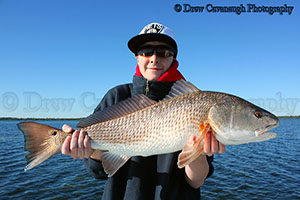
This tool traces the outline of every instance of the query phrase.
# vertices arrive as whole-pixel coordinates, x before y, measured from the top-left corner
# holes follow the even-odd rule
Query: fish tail
[[[58,129],[45,125],[33,122],[20,122],[17,126],[23,133],[25,141],[24,142],[24,150],[29,152],[26,158],[27,164],[23,171],[31,169],[40,164],[52,156],[60,152],[60,149],[63,142],[61,135],[62,131]],[[60,143],[59,138],[61,141]]]

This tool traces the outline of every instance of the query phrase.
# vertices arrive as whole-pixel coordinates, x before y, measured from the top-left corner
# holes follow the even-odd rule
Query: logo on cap
[[[159,33],[163,30],[164,26],[160,24],[156,23],[151,23],[153,24],[150,24],[144,27],[144,28],[140,33],[140,34],[155,33]]]

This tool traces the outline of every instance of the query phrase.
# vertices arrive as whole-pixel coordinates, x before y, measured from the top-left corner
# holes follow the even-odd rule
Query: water
[[[300,199],[300,119],[281,119],[279,127],[273,130],[278,134],[276,139],[270,140],[265,142],[234,146],[227,146],[225,154],[221,155],[216,155],[214,163],[215,168],[215,172],[212,177],[206,180],[205,185],[201,187],[203,200],[220,199],[230,199],[234,200],[247,199]],[[22,168],[26,165],[24,147],[24,140],[23,136],[17,128],[18,121],[0,121],[0,199],[100,199],[103,192],[105,181],[96,180],[89,176],[81,160],[74,160],[68,156],[60,155],[56,155],[39,166],[25,173]],[[41,121],[41,123],[47,124],[59,128],[65,123],[75,127],[78,121]]]

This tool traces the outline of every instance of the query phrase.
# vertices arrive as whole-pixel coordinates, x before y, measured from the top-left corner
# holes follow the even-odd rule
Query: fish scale
[[[207,104],[207,100],[203,101],[206,97],[205,93],[199,91],[194,94],[173,98],[160,104],[156,104],[152,106],[120,118],[115,119],[105,122],[92,125],[83,129],[84,131],[88,132],[90,137],[92,140],[92,147],[99,149],[108,150],[115,153],[121,153],[125,155],[133,155],[147,156],[152,154],[155,152],[161,154],[177,151],[181,149],[186,142],[187,138],[192,134],[198,134],[200,124],[204,119],[207,114],[208,110],[211,105]],[[100,131],[102,134],[98,134]]]
[[[228,94],[216,92],[205,91],[201,91],[190,83],[183,80],[175,82],[169,93],[162,101],[156,102],[141,94],[130,98],[123,101],[102,111],[95,113],[79,122],[78,127],[87,132],[91,140],[92,149],[97,149],[102,151],[101,161],[105,171],[110,177],[133,156],[147,156],[174,152],[182,150],[178,158],[178,167],[181,168],[187,165],[197,158],[200,154],[204,154],[204,140],[205,136],[209,131],[222,143],[226,145],[235,145],[253,142],[260,142],[276,137],[276,134],[268,131],[278,126],[279,122],[277,117],[264,109],[260,108],[241,98]],[[44,161],[53,155],[59,152],[65,138],[72,133],[66,133],[58,129],[37,123],[31,122],[22,122],[17,125],[25,137],[25,150],[29,151],[27,158],[27,165],[24,170],[31,169]]]

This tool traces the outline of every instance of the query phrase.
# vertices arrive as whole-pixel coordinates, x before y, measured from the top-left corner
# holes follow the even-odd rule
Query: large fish
[[[189,82],[181,80],[175,83],[166,97],[162,100],[158,102],[154,101],[143,95],[138,95],[125,100],[100,112],[95,113],[79,122],[78,127],[87,132],[91,140],[91,145],[93,149],[103,150],[102,163],[108,176],[112,176],[125,162],[133,156],[147,156],[174,152],[182,150],[178,158],[178,167],[182,168],[198,157],[203,151],[204,136],[210,130],[219,141],[226,145],[235,145],[247,143],[264,141],[276,137],[276,134],[268,131],[278,126],[279,122],[278,118],[269,112],[250,103],[238,97],[231,95],[217,92],[201,91]],[[58,129],[48,126],[32,122],[23,122],[18,124],[19,129],[23,132],[25,139],[25,149],[30,153],[26,156],[27,164],[24,170],[28,170],[36,166],[55,154],[61,152],[61,147],[66,137],[71,134]]]

